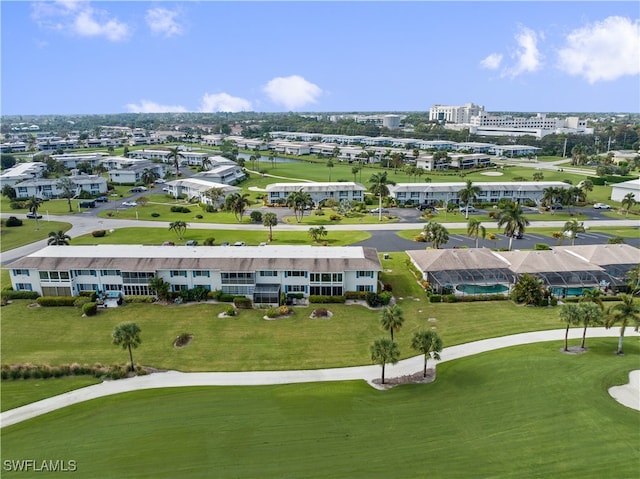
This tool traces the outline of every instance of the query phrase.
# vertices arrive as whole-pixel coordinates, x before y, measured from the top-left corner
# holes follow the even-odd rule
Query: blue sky
[[[615,2],[505,2],[361,1],[357,2],[133,1],[96,2],[67,0],[34,2],[1,1],[1,113],[6,115],[27,114],[84,114],[185,111],[198,112],[239,111],[285,112],[426,111],[434,104],[480,103],[489,111],[563,112],[640,112],[640,5],[637,1]]]

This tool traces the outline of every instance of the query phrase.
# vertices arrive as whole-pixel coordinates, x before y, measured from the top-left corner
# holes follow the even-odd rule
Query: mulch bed
[[[433,382],[435,379],[435,369],[427,369],[427,373],[426,377],[423,377],[423,370],[413,374],[397,377],[385,377],[385,383],[381,384],[381,378],[374,379],[372,382],[378,386],[387,389],[400,385],[409,384],[427,384]]]

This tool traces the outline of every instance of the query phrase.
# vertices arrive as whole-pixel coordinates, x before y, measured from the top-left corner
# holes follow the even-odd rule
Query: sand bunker
[[[627,407],[640,411],[640,370],[634,370],[629,373],[629,383],[622,385],[609,388],[608,393],[621,404]]]
[[[489,171],[487,172],[483,172],[480,174],[487,176],[501,176],[504,174],[501,172],[493,171]]]

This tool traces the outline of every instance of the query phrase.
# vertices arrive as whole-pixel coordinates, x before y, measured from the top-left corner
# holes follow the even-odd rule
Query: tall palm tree
[[[184,159],[184,154],[180,150],[178,145],[174,147],[169,149],[169,153],[167,156],[167,160],[172,161],[176,171],[176,178],[178,178],[180,173],[179,169],[180,165],[180,159]]]
[[[334,166],[334,163],[332,159],[330,158],[329,158],[326,165],[329,169],[329,182],[331,182],[331,173]]]
[[[394,339],[394,330],[399,331],[404,321],[403,312],[399,305],[393,303],[393,305],[382,308],[381,321],[380,319],[383,329],[390,331],[391,341],[395,340]]]
[[[478,248],[479,239],[480,235],[484,240],[486,236],[486,228],[482,225],[480,220],[473,218],[469,220],[467,227],[467,237],[475,237],[475,248]]]
[[[634,193],[630,192],[625,195],[622,200],[621,205],[623,209],[626,209],[626,215],[627,217],[631,209],[635,206],[636,202]]]
[[[579,222],[574,218],[564,224],[563,231],[566,234],[571,237],[572,245],[575,245],[575,240],[579,232],[580,234],[585,232],[584,222]]]
[[[264,214],[262,218],[262,225],[269,228],[269,232],[268,241],[271,242],[272,240],[272,227],[277,225],[278,223],[278,218],[276,214],[274,213],[269,212]]]
[[[150,279],[148,285],[150,290],[156,294],[157,299],[161,301],[166,301],[169,296],[170,283],[166,282],[160,276],[155,276]]]
[[[207,171],[212,168],[211,167],[213,163],[211,157],[207,156],[202,159],[201,168],[202,171]]]
[[[324,226],[320,226],[316,227],[313,227],[308,230],[308,234],[312,238],[314,242],[319,242],[320,239],[326,236],[327,236],[328,232]]]
[[[34,216],[36,224],[36,230],[40,229],[39,228],[38,215],[38,210],[42,204],[43,200],[35,196],[31,196],[26,202],[25,206]]]
[[[464,188],[460,190],[457,194],[460,201],[466,205],[473,201],[477,197],[481,190],[478,186],[473,185],[472,180],[467,180]],[[465,219],[468,219],[469,213],[468,208],[465,208]]]
[[[384,338],[375,341],[370,348],[371,358],[374,363],[381,365],[382,369],[382,375],[381,380],[382,384],[385,384],[385,367],[386,363],[397,364],[400,354],[399,348],[397,344],[389,339]]]
[[[237,192],[233,193],[226,197],[225,201],[225,205],[227,209],[231,211],[234,215],[239,223],[242,222],[243,215],[250,203],[249,197],[249,193],[242,194]]]
[[[120,345],[124,349],[128,349],[130,358],[130,366],[132,372],[134,369],[132,350],[138,347],[142,342],[140,337],[141,329],[135,322],[126,322],[125,323],[121,323],[113,329],[112,338],[112,343],[115,345]]]
[[[387,178],[387,173],[385,170],[384,172],[374,173],[371,177],[369,181],[371,185],[370,189],[372,193],[379,197],[379,206],[378,211],[379,217],[379,221],[382,221],[382,203],[383,197],[389,196],[389,191],[388,186],[397,184],[395,182]]]
[[[159,176],[153,169],[149,168],[145,168],[142,172],[140,178],[140,179],[147,187],[151,184],[155,182],[159,177]]]
[[[443,348],[443,341],[435,331],[426,331],[422,330],[416,332],[412,338],[411,347],[424,355],[424,362],[423,377],[426,377],[427,369],[427,362],[429,358],[433,358],[435,360],[440,360],[440,353]]]
[[[185,221],[180,220],[176,220],[178,221],[171,222],[169,226],[169,231],[174,231],[178,237],[178,239],[182,239],[183,236],[187,229],[188,225]]]
[[[540,203],[544,206],[549,206],[555,202],[558,197],[559,189],[555,187],[548,187],[543,189],[543,195]],[[555,209],[551,209],[552,216],[555,212]]]
[[[583,295],[580,300],[580,302],[590,302],[596,304],[600,309],[604,311],[604,303],[602,299],[604,294],[600,289],[596,288],[591,288],[583,291]]]
[[[63,232],[65,231],[60,230],[56,232],[54,231],[49,232],[48,237],[47,245],[69,245],[69,240],[72,238]]]
[[[361,167],[356,165],[354,166],[353,166],[351,171],[354,176],[354,182],[355,184],[356,180],[357,173],[361,171]]]
[[[623,345],[624,335],[626,327],[632,323],[634,324],[635,331],[638,331],[640,324],[640,303],[634,302],[633,296],[626,294],[620,294],[621,303],[619,303],[609,309],[608,314],[608,318],[606,321],[605,326],[607,329],[618,323],[620,324],[620,334],[616,354],[621,355],[623,354]]]
[[[585,349],[586,334],[588,326],[593,325],[598,325],[602,324],[604,319],[602,310],[596,303],[590,302],[583,302],[578,304],[582,311],[582,322],[584,327],[583,332],[581,345],[581,349]]]
[[[68,177],[63,177],[57,182],[57,186],[61,191],[60,197],[68,199],[68,204],[69,212],[74,212],[71,204],[71,199],[76,195],[77,187],[75,183]]]
[[[293,210],[296,220],[299,224],[302,220],[307,207],[312,207],[314,203],[312,198],[309,193],[299,189],[300,190],[290,193],[286,200],[286,204],[289,208]]]
[[[509,237],[509,244],[508,249],[512,250],[512,244],[513,236],[519,233],[524,233],[525,229],[529,224],[529,220],[524,217],[522,207],[516,203],[510,203],[500,210],[497,216],[497,224],[498,228],[504,227],[504,234]]]
[[[569,330],[572,325],[577,325],[581,323],[583,319],[583,312],[578,304],[570,303],[566,303],[561,306],[560,312],[560,319],[566,323],[566,327],[564,343],[564,351],[567,352],[568,350],[568,338]]]

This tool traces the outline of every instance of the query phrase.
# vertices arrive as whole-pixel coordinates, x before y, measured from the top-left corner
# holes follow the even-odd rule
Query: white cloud
[[[515,36],[518,46],[515,52],[512,56],[515,60],[515,65],[506,68],[503,72],[503,76],[515,77],[524,73],[537,71],[541,65],[542,57],[537,45],[539,39],[543,39],[543,35],[537,33],[530,29],[522,26],[519,32]]]
[[[493,70],[499,68],[503,58],[503,54],[493,53],[481,60],[480,65],[482,68]]]
[[[297,75],[286,77],[277,77],[269,81],[263,88],[264,91],[273,102],[284,107],[288,110],[294,110],[307,105],[316,103],[318,97],[324,92],[318,86]]]
[[[569,33],[566,38],[566,46],[558,51],[558,68],[572,75],[583,76],[588,82],[592,84],[598,81],[611,81],[625,75],[640,75],[640,21],[617,16],[606,17],[603,21],[579,28]]]
[[[164,105],[160,104],[150,101],[146,100],[142,100],[139,104],[133,104],[131,103],[124,106],[129,112],[134,113],[156,113],[181,112],[185,112],[188,110],[182,106],[178,105]]]
[[[183,26],[176,21],[176,17],[180,16],[178,12],[159,7],[147,10],[145,17],[148,26],[153,33],[162,35],[169,37],[182,34],[183,30]]]
[[[252,109],[251,102],[245,99],[238,97],[234,97],[226,93],[211,94],[205,93],[201,101],[200,111],[205,112],[228,112],[251,111]]]
[[[88,1],[60,0],[53,2],[32,2],[32,18],[42,28],[49,29],[85,37],[104,37],[111,41],[119,41],[126,40],[130,35],[130,29],[128,25],[111,16],[107,11],[93,8]]]

